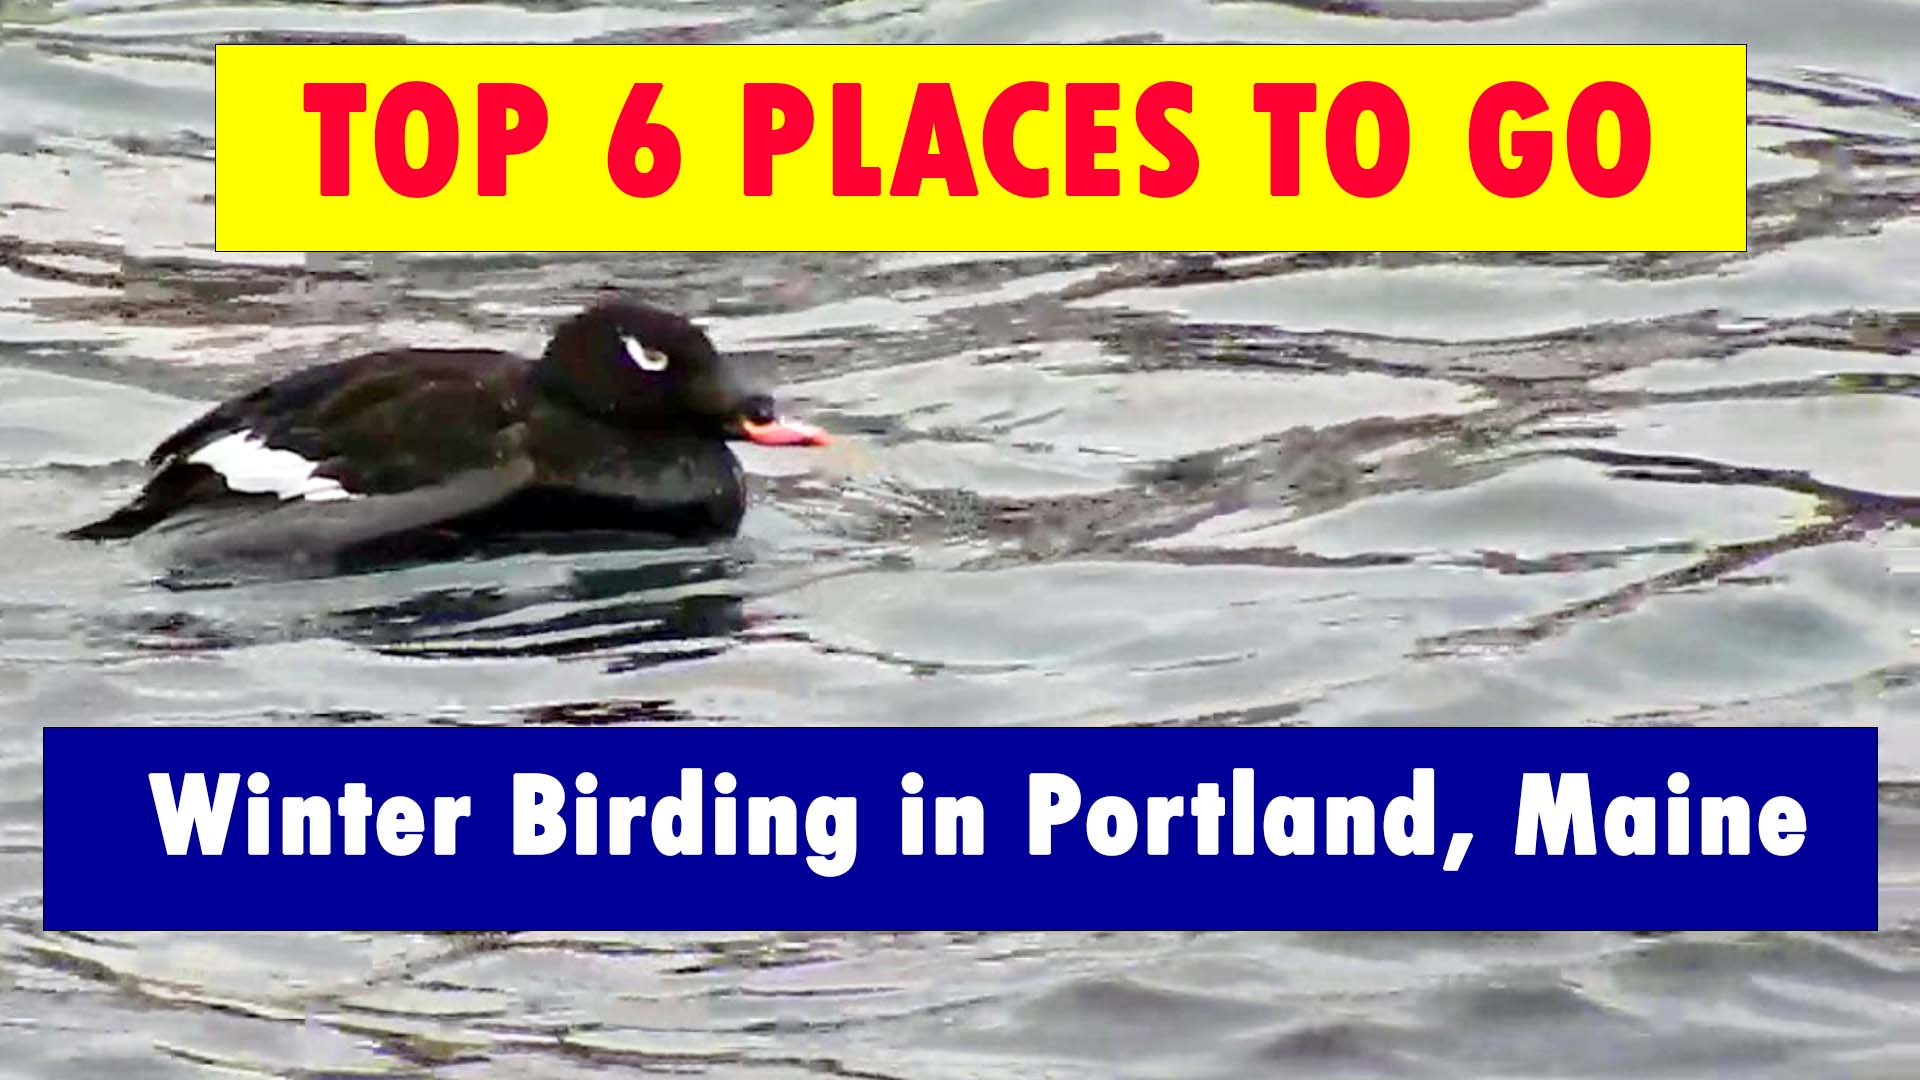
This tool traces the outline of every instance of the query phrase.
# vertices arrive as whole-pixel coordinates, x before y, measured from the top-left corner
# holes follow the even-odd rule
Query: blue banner
[[[1071,729],[835,728],[89,728],[45,730],[45,925],[50,929],[632,930],[871,929],[1875,929],[1877,921],[1877,736],[1872,728]]]

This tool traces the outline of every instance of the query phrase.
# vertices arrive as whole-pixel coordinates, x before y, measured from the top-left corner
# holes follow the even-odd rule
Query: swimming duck
[[[369,353],[299,371],[219,405],[161,442],[149,459],[152,477],[128,506],[66,535],[85,540],[119,539],[191,521],[194,553],[273,557],[445,545],[512,534],[612,531],[695,541],[732,535],[746,510],[746,489],[729,439],[786,447],[823,446],[830,440],[820,428],[780,416],[773,398],[753,383],[687,318],[628,299],[595,304],[561,323],[538,359],[497,350],[408,348]]]

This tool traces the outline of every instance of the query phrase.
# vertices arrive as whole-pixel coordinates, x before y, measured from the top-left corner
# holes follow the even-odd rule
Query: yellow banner
[[[217,47],[217,246],[222,250],[1742,250],[1745,246],[1745,46],[314,46],[224,45]]]

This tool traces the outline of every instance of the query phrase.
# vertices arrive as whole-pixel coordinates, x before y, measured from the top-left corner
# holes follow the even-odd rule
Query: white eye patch
[[[666,370],[669,365],[669,359],[664,352],[646,347],[635,337],[623,336],[622,340],[629,359],[641,370],[649,372],[660,372]]]

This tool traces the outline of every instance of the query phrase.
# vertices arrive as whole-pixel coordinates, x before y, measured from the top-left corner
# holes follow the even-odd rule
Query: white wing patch
[[[359,497],[333,479],[314,475],[318,465],[291,451],[272,448],[250,431],[240,431],[222,437],[200,448],[187,459],[191,462],[204,465],[219,473],[229,488],[237,492],[256,494],[274,494],[284,500],[335,501]]]

